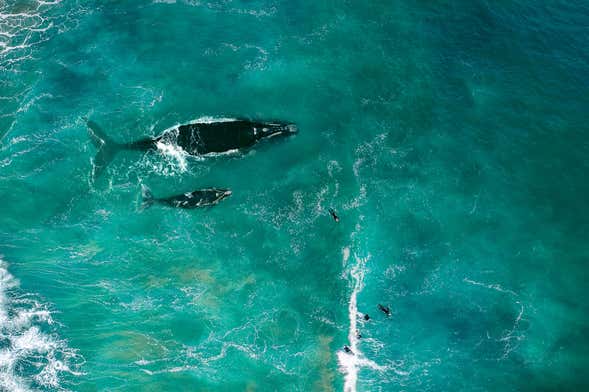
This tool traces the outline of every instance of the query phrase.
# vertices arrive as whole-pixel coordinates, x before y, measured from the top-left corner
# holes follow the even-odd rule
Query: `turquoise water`
[[[300,1],[164,1],[0,0],[0,391],[52,390],[101,391],[243,390],[248,391],[403,391],[582,390],[589,387],[589,306],[586,302],[589,214],[587,109],[589,105],[589,8],[585,1],[416,1],[328,2]],[[189,158],[177,150],[120,154],[96,183],[90,177],[95,150],[87,135],[84,116],[94,119],[115,139],[128,142],[198,118],[232,116],[293,121],[300,134],[237,154],[206,159]],[[188,211],[157,206],[139,212],[141,182],[161,197],[211,186],[232,189],[233,195],[214,208]],[[391,318],[377,311],[377,303],[391,306]],[[341,219],[336,225],[325,210],[335,207]],[[343,345],[349,345],[356,355],[344,354]]]

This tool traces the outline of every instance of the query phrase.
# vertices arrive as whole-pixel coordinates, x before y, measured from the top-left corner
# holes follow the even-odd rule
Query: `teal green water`
[[[589,388],[589,306],[586,301],[589,219],[589,128],[589,8],[584,1],[403,1],[341,2],[287,1],[41,1],[0,0],[0,391],[52,390],[107,391],[241,390],[246,391],[534,391],[583,390]],[[298,123],[299,135],[238,154],[208,159],[180,157],[161,152],[120,154],[96,184],[89,181],[94,151],[82,118],[89,116],[119,141],[130,141],[203,116],[281,119]],[[189,211],[156,206],[140,213],[140,183],[148,184],[160,197],[211,186],[230,188],[234,194],[214,208]],[[342,218],[336,225],[325,211],[332,205]],[[377,303],[391,306],[391,318],[378,312]],[[355,350],[354,357],[341,352],[346,343]],[[364,312],[373,317],[367,323],[359,319]],[[354,339],[354,322],[363,338]]]

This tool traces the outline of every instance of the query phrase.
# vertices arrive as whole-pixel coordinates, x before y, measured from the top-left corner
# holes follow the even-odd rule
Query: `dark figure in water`
[[[179,145],[186,153],[193,155],[204,155],[212,153],[221,153],[251,147],[260,140],[280,136],[292,135],[297,132],[296,126],[290,123],[276,122],[254,121],[242,119],[208,119],[206,120],[196,120],[187,124],[175,126],[163,131],[161,135],[154,137],[148,137],[129,143],[117,143],[104,133],[96,123],[92,121],[87,122],[90,138],[98,151],[94,160],[94,177],[97,177],[114,157],[119,150],[133,150],[144,151],[157,149],[158,143]]]
[[[336,221],[334,222],[339,222],[339,218],[336,213],[334,209],[333,208],[329,208],[328,211],[331,214],[332,218]]]
[[[165,198],[154,198],[148,186],[142,185],[142,194],[143,200],[142,209],[149,208],[152,204],[157,203],[167,205],[173,207],[189,209],[194,208],[216,205],[223,199],[231,195],[231,191],[229,190],[212,188],[199,190]]]
[[[380,304],[378,304],[378,306],[379,310],[380,310],[388,316],[392,315],[391,314],[390,308],[388,306],[384,306]]]
[[[359,330],[358,331],[357,329],[356,334],[357,339],[361,339],[362,337],[362,336]]]
[[[370,316],[368,314],[364,314],[363,319],[366,321],[370,320]]]
[[[346,352],[346,353],[354,355],[354,354],[350,347],[346,345],[344,345],[343,350],[344,348],[344,352]]]

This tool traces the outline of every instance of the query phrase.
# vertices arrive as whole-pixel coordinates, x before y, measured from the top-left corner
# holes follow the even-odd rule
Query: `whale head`
[[[253,124],[253,128],[254,134],[257,140],[278,137],[290,136],[298,132],[296,125],[291,123],[281,122],[261,122]]]
[[[223,199],[228,197],[232,194],[231,190],[220,189],[216,189],[215,192],[215,194],[216,198],[215,203],[217,203]]]

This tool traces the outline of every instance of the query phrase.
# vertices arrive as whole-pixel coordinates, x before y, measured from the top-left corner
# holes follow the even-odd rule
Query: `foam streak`
[[[345,375],[344,386],[344,392],[356,392],[359,370],[363,367],[368,367],[379,371],[385,369],[366,357],[360,350],[357,334],[357,321],[359,316],[357,302],[357,297],[364,287],[364,276],[366,269],[365,265],[370,256],[362,258],[354,255],[356,263],[350,270],[350,276],[353,283],[353,287],[348,304],[349,323],[348,340],[351,353],[347,353],[343,351],[338,351],[338,360],[342,371]],[[351,250],[347,247],[343,249],[343,263],[345,267],[348,264]]]

